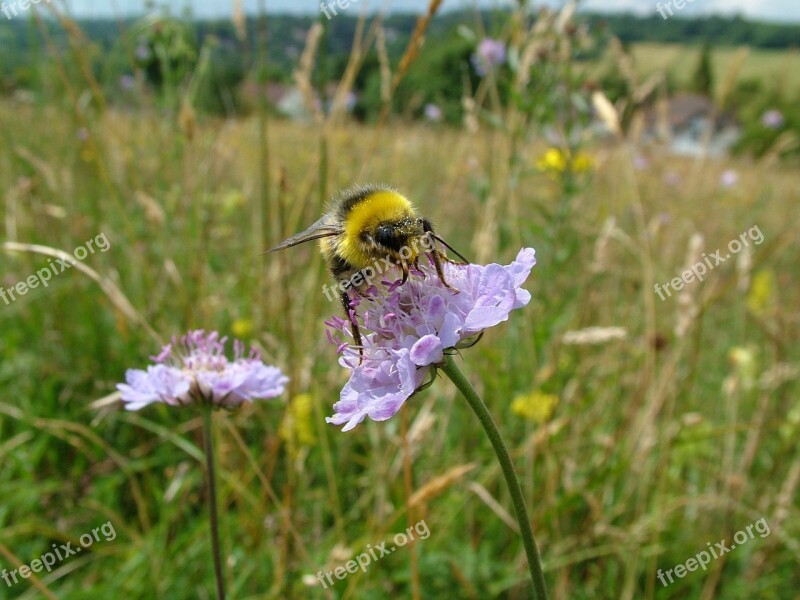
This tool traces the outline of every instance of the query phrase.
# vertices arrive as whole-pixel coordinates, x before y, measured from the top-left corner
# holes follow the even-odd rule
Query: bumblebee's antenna
[[[465,258],[456,250],[451,246],[443,239],[434,232],[433,237],[462,260],[464,263],[469,264],[469,261]]]

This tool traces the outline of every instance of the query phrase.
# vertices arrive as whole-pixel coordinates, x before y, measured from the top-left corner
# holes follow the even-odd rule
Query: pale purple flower
[[[673,171],[669,171],[663,175],[663,180],[666,185],[670,187],[677,187],[682,181],[681,176],[677,173]]]
[[[442,121],[443,117],[443,113],[440,107],[431,103],[427,103],[424,108],[424,114],[426,119],[433,122],[438,122]]]
[[[149,60],[151,56],[151,51],[147,44],[143,42],[138,45],[135,50],[135,56],[138,60],[143,62]]]
[[[356,311],[364,348],[361,363],[358,349],[350,345],[352,338],[349,320],[336,317],[327,322],[329,340],[338,347],[340,364],[350,370],[350,378],[340,393],[340,401],[334,405],[335,415],[326,419],[330,423],[343,426],[343,432],[352,429],[366,417],[379,421],[393,417],[409,397],[422,386],[431,373],[453,349],[471,343],[482,331],[507,320],[511,311],[527,305],[531,298],[530,293],[521,288],[536,262],[534,249],[526,248],[520,251],[515,261],[505,267],[498,264],[480,265],[443,264],[445,279],[458,293],[444,286],[427,258],[423,257],[418,271],[414,269],[404,285],[398,280],[386,281],[367,291],[365,297],[357,298]]]
[[[727,188],[731,188],[735,186],[739,181],[739,175],[736,171],[732,169],[728,169],[723,172],[720,177],[720,186]]]
[[[119,81],[120,87],[124,90],[128,91],[134,89],[136,84],[136,81],[134,77],[128,74],[121,76]]]
[[[648,159],[644,156],[640,154],[636,154],[633,160],[634,168],[639,171],[646,170],[650,164]]]
[[[345,106],[347,111],[350,112],[354,110],[357,104],[358,100],[357,96],[353,91],[349,91],[345,98]]]
[[[785,121],[783,114],[778,109],[770,109],[763,114],[761,120],[763,126],[772,129],[778,129],[782,127]]]
[[[148,366],[147,370],[129,369],[126,373],[126,383],[116,385],[127,410],[138,410],[154,403],[160,402],[173,406],[183,406],[197,403],[229,408],[239,407],[242,403],[260,399],[276,397],[282,393],[288,380],[278,368],[264,364],[257,349],[252,348],[247,356],[244,355],[245,345],[238,340],[234,341],[234,358],[231,362],[224,354],[227,337],[220,338],[218,333],[195,330],[165,346],[159,355],[151,358],[155,364]]]
[[[471,60],[476,71],[480,76],[484,76],[495,67],[504,64],[506,60],[506,47],[503,42],[489,38],[484,38],[479,44]]]

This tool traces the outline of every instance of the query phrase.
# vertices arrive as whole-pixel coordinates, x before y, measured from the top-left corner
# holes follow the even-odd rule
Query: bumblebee
[[[439,278],[445,286],[451,289],[445,280],[442,264],[450,259],[435,246],[437,241],[467,263],[461,255],[436,234],[429,219],[419,215],[411,201],[389,186],[369,185],[349,188],[333,198],[322,218],[303,231],[288,238],[267,252],[272,252],[319,239],[321,252],[332,276],[337,282],[340,300],[350,322],[356,346],[363,352],[362,341],[349,294],[352,289],[359,293],[370,286],[373,279],[390,267],[399,266],[402,271],[402,284],[408,280],[410,268],[417,265],[420,256],[426,252],[430,254]]]

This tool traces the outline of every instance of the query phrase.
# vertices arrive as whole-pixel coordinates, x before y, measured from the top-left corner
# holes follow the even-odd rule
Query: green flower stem
[[[469,403],[482,425],[491,442],[498,459],[510,492],[526,553],[531,575],[535,600],[547,600],[547,593],[540,558],[531,525],[522,490],[509,453],[495,422],[485,404],[457,366],[452,355],[447,355],[442,370],[456,386]]]
[[[209,509],[213,556],[218,600],[225,600],[224,580],[221,557],[221,552],[219,536],[217,502],[216,493],[216,479],[212,435],[212,407],[205,407],[204,412],[203,430],[204,448],[206,457]]]

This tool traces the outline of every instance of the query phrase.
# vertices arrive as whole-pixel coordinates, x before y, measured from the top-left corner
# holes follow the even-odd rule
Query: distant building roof
[[[667,119],[670,129],[674,131],[690,127],[698,119],[708,119],[713,116],[717,127],[733,126],[737,125],[736,119],[732,114],[725,111],[720,111],[709,97],[698,94],[686,92],[679,92],[667,100]],[[645,122],[648,129],[653,129],[659,122],[658,107],[652,107],[645,113]]]

